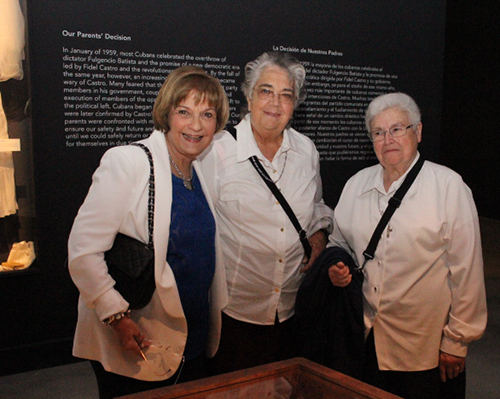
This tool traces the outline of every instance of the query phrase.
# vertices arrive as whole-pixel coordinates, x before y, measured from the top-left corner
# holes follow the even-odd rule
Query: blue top
[[[208,293],[215,271],[215,222],[198,178],[193,170],[193,183],[194,189],[190,191],[184,187],[182,179],[172,174],[173,194],[171,214],[170,235],[167,256],[167,261],[173,271],[176,281],[188,327],[188,335],[184,355],[187,360],[195,358],[205,352],[208,332],[209,305],[208,298]]]

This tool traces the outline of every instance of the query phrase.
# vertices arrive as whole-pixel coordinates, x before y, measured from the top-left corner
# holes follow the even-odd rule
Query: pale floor
[[[500,399],[500,393],[500,228],[500,221],[481,219],[485,265],[486,287],[487,291],[489,320],[487,329],[482,339],[470,345],[469,353],[467,357],[467,399]],[[97,389],[90,364],[86,361],[73,364],[6,376],[0,378],[0,399],[98,399]]]

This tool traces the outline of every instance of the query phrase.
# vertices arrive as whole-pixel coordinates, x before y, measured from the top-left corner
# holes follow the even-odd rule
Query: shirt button
[[[279,205],[279,201],[276,201],[275,204],[278,205]]]
[[[375,293],[376,292],[378,291],[378,287],[374,287],[373,289]]]
[[[276,291],[274,292],[280,292],[280,289],[278,288],[273,289]]]
[[[281,228],[280,231],[283,232],[284,230],[284,228]]]
[[[283,260],[281,259],[279,259],[279,263],[283,263]]]

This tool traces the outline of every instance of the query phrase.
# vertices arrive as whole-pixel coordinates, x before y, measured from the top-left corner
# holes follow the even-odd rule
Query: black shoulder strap
[[[236,140],[236,130],[234,126],[229,126],[229,125],[225,127],[226,132],[227,130]]]
[[[154,216],[155,194],[155,179],[153,158],[151,153],[148,147],[141,143],[134,142],[130,144],[142,148],[145,152],[148,158],[150,166],[149,190],[148,211],[148,233],[149,237],[148,242],[148,247],[153,249],[153,242],[154,220]]]
[[[377,226],[366,249],[363,253],[365,259],[361,269],[362,271],[368,260],[372,260],[382,233],[392,216],[401,203],[404,196],[416,178],[424,163],[424,159],[421,155],[416,163],[408,173],[405,179],[400,187],[390,199],[388,205]]]
[[[259,174],[263,180],[272,192],[281,205],[293,224],[299,235],[300,240],[304,248],[305,254],[309,260],[310,258],[312,250],[309,242],[307,238],[306,232],[302,229],[301,225],[287,201],[280,191],[274,183],[256,156],[249,157],[249,159],[252,164]]]

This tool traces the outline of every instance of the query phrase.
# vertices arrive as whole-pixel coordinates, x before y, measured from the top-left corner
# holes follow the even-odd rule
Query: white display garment
[[[20,80],[23,78],[22,60],[24,59],[25,33],[25,24],[19,0],[0,0],[0,81],[4,81],[12,78]]]
[[[12,152],[0,152],[0,217],[4,217],[16,213],[18,206],[16,201],[14,173],[14,168]],[[8,139],[8,128],[6,116],[3,107],[1,93],[0,96],[0,139]]]
[[[9,79],[16,79],[21,80],[23,76],[22,60],[24,59],[25,33],[25,23],[20,4],[18,0],[0,0],[0,81],[5,81]],[[11,152],[0,152],[0,217],[4,217],[16,213],[18,208],[15,195],[14,165]],[[8,128],[6,116],[3,107],[0,93],[0,139],[8,139]]]

